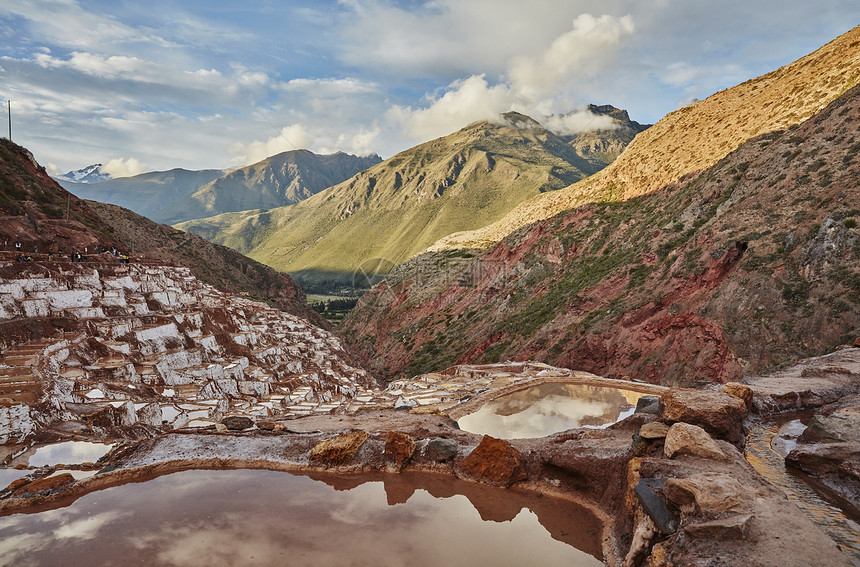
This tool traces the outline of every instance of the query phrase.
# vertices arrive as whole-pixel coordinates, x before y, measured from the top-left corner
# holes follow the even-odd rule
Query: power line
[[[282,129],[279,130],[262,110],[261,108],[255,106],[254,110],[275,130],[278,135],[282,138],[291,146],[295,149],[300,149],[299,147],[287,138]]]

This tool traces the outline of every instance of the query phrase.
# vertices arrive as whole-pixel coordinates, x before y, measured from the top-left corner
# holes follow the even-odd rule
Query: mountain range
[[[177,224],[179,228],[197,233],[214,242],[230,246],[266,264],[288,272],[304,283],[326,280],[348,282],[355,272],[387,271],[446,235],[483,226],[500,218],[518,203],[541,193],[560,189],[603,169],[644,126],[630,120],[625,111],[608,107],[591,107],[593,113],[611,118],[612,127],[601,131],[563,136],[552,133],[532,118],[512,111],[493,121],[476,122],[452,134],[409,149],[297,204],[263,211],[238,212]]]
[[[149,172],[129,177],[115,178],[96,183],[82,182],[71,182],[56,178],[60,185],[80,198],[122,206],[157,222],[164,222],[166,216],[172,215],[172,204],[186,197],[208,183],[224,175],[225,170],[205,170],[195,171],[178,168],[166,171]]]
[[[82,198],[119,205],[158,222],[171,224],[232,211],[251,209],[266,209],[294,203],[348,178],[356,173],[382,160],[377,156],[360,157],[339,152],[331,155],[318,155],[306,150],[295,150],[281,153],[251,165],[231,171],[219,170],[205,170],[193,171],[182,169],[146,173],[130,177],[109,179],[99,182],[88,181],[85,175],[75,182],[62,178],[56,178],[63,187]]]
[[[212,216],[222,213],[252,209],[270,209],[297,203],[382,161],[378,155],[361,157],[340,152],[329,155],[319,155],[306,150],[295,150],[278,154],[251,165],[230,172],[213,180],[187,196],[172,204],[169,212],[162,213],[159,220],[169,224]]]
[[[451,135],[416,146],[289,206],[229,212],[176,225],[238,250],[307,281],[346,281],[358,274],[394,271],[365,295],[340,328],[346,340],[374,371],[385,377],[407,376],[457,363],[531,359],[612,376],[625,376],[662,384],[693,385],[701,380],[723,382],[848,344],[860,333],[860,206],[860,138],[860,26],[796,62],[671,113],[649,129],[632,121],[623,110],[591,106],[590,113],[612,117],[614,126],[598,133],[556,134],[528,116],[512,112],[492,121],[476,122]],[[246,191],[287,199],[297,191],[265,188],[267,176],[251,168],[220,186],[214,182],[176,210],[216,210],[220,201],[247,207]],[[68,197],[64,213],[86,224],[96,207],[70,208]],[[62,226],[62,203],[49,201],[57,232]],[[197,241],[168,233],[181,246],[194,247]],[[19,215],[15,230],[30,230],[26,216]],[[265,171],[290,171],[269,161]],[[113,238],[103,223],[93,228]],[[224,197],[228,187],[239,197]]]
[[[406,376],[452,364],[530,359],[611,376],[626,376],[663,384],[691,385],[701,380],[723,382],[852,343],[860,333],[860,90],[860,28],[856,28],[808,57],[676,112],[637,136],[616,161],[599,173],[568,188],[535,197],[493,227],[435,247],[405,263],[365,295],[340,329],[347,341],[374,370],[387,377]]]

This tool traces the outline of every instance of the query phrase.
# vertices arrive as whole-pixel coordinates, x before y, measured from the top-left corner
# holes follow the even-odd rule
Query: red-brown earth
[[[608,376],[626,376],[668,385],[692,385],[700,381],[724,382],[853,343],[860,334],[860,188],[860,87],[854,87],[802,125],[752,139],[712,168],[650,194],[625,201],[586,205],[521,229],[487,251],[459,250],[423,254],[409,261],[365,295],[340,330],[350,345],[372,370],[391,379],[453,364],[531,359]]]
[[[21,254],[35,255],[34,260],[48,260],[49,251],[53,259],[60,260],[59,251],[67,262],[72,252],[95,256],[99,246],[132,255],[135,262],[145,258],[158,263],[187,266],[202,281],[218,288],[247,294],[325,327],[325,321],[306,305],[304,291],[286,274],[252,260],[231,249],[212,244],[199,237],[156,223],[120,207],[81,200],[67,191],[51,178],[28,150],[5,139],[0,141],[0,249],[13,257],[18,255],[14,243],[21,243]],[[99,260],[116,263],[120,260],[111,254],[102,254]]]

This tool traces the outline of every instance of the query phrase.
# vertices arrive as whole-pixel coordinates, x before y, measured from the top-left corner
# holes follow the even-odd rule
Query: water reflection
[[[32,471],[26,470],[0,468],[0,489],[6,488],[13,482],[29,474]]]
[[[79,464],[86,462],[95,462],[110,451],[113,445],[89,442],[70,441],[38,447],[30,450],[12,460],[11,464],[33,467]]]
[[[188,471],[160,477],[144,483],[123,485],[84,496],[66,508],[31,514],[16,514],[0,519],[0,565],[84,565],[138,562],[150,565],[415,565],[601,565],[592,555],[552,538],[557,535],[584,543],[587,550],[598,554],[600,536],[595,518],[566,502],[515,491],[507,491],[421,475],[388,476],[352,487],[356,480],[320,477],[326,482],[272,471],[235,470],[231,471]],[[481,521],[483,514],[503,519]],[[476,510],[476,501],[484,512]]]
[[[576,427],[605,427],[632,414],[637,400],[645,394],[613,388],[571,384],[544,384],[503,396],[489,402],[473,413],[459,418],[458,423],[463,430],[508,439],[541,437]]]

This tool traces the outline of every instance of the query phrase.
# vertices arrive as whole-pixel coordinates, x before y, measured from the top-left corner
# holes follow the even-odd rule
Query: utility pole
[[[11,111],[11,100],[7,100],[8,112],[8,122],[9,140],[11,143],[12,139],[12,132]]]

